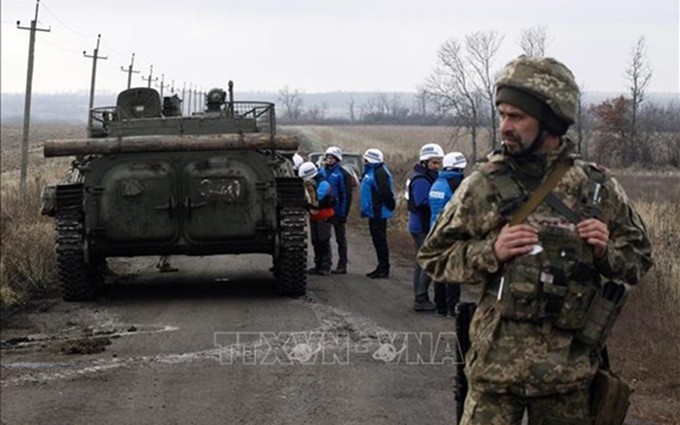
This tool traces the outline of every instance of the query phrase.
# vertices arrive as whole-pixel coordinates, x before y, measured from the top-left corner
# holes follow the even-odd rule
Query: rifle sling
[[[546,196],[545,201],[547,204],[568,220],[573,224],[577,224],[581,221],[581,217],[575,212],[567,206],[565,205],[563,201],[558,198],[555,194],[551,192]]]
[[[510,225],[514,225],[522,223],[528,215],[532,213],[545,198],[554,188],[565,174],[567,170],[572,166],[568,161],[563,161],[558,163],[539,187],[534,191],[526,202],[522,205],[509,222]]]

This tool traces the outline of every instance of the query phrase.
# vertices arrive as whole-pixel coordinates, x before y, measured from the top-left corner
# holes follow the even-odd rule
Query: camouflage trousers
[[[476,391],[471,388],[466,398],[461,425],[520,425],[526,409],[530,425],[584,425],[592,423],[589,412],[589,393],[587,389],[543,397],[523,397],[510,394],[502,394]]]

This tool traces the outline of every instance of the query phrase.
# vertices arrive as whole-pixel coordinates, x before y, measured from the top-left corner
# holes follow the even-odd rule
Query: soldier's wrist
[[[495,239],[490,240],[485,240],[474,242],[475,245],[469,248],[467,254],[470,258],[476,258],[475,267],[489,273],[496,273],[500,268],[501,264],[496,255],[494,247]]]

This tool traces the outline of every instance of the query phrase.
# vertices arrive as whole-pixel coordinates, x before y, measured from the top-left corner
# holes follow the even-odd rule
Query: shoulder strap
[[[524,221],[528,215],[535,210],[535,209],[555,187],[559,182],[566,172],[571,166],[570,162],[563,161],[558,163],[555,167],[539,187],[533,192],[529,198],[520,208],[510,221],[509,225],[515,225]]]

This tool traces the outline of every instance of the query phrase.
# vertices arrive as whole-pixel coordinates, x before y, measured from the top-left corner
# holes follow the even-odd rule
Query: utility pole
[[[170,91],[174,94],[175,90],[175,80],[173,79],[171,83]]]
[[[22,27],[20,21],[17,21],[17,29],[30,30],[30,32],[27,73],[23,130],[21,153],[20,184],[20,193],[25,196],[26,190],[27,171],[28,159],[28,141],[30,122],[30,116],[32,89],[32,81],[34,60],[35,42],[35,37],[36,31],[50,32],[50,28],[46,29],[37,28],[38,13],[39,7],[39,0],[37,0],[36,5],[34,18],[31,22],[30,27]]]
[[[131,89],[131,78],[133,73],[137,73],[141,72],[137,70],[133,70],[134,64],[135,53],[132,53],[131,63],[130,64],[127,70],[122,65],[121,67],[121,71],[126,72],[128,75],[127,85],[127,89]]]
[[[186,106],[185,97],[186,88],[186,84],[184,81],[183,85],[182,92],[181,100],[182,98],[182,115],[184,115],[184,110]]]
[[[165,88],[164,79],[164,74],[161,75],[160,86],[160,95],[161,99],[163,99],[164,93],[164,86]]]
[[[151,87],[151,83],[156,81],[158,80],[157,76],[156,78],[153,78],[153,65],[150,65],[150,69],[149,76],[147,77],[142,76],[142,78],[143,80],[148,82],[148,86],[146,87],[150,88]]]
[[[190,83],[189,85],[188,96],[188,100],[187,111],[188,115],[191,115],[193,111],[192,110],[192,89],[193,83]]]
[[[93,108],[95,87],[97,60],[101,59],[105,60],[108,59],[107,57],[98,55],[100,42],[100,34],[98,34],[96,46],[93,55],[87,55],[86,51],[83,52],[84,57],[93,59],[92,72],[90,93],[88,115],[88,122],[87,127],[88,131],[88,135],[91,134],[92,124],[92,114],[91,112]]]

